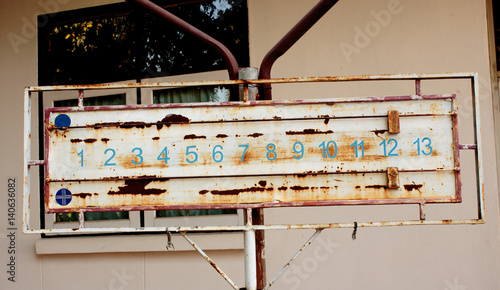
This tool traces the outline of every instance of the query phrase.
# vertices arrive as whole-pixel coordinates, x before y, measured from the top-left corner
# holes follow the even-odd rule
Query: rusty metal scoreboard
[[[60,108],[46,108],[46,158],[47,162],[45,197],[47,212],[59,212],[98,208],[102,211],[187,208],[230,208],[346,204],[460,202],[455,95],[434,95],[313,101],[181,104],[147,106]]]
[[[324,81],[415,80],[416,94],[407,96],[289,101],[251,101],[216,103],[132,105],[91,107],[83,106],[83,91],[96,86],[40,87],[26,89],[25,123],[29,124],[31,117],[31,93],[48,90],[79,90],[79,106],[68,108],[46,108],[44,112],[44,160],[31,160],[31,127],[25,128],[25,220],[29,220],[29,201],[30,167],[44,166],[44,195],[45,213],[105,211],[179,209],[259,208],[332,205],[420,204],[421,216],[418,220],[369,222],[355,224],[361,226],[462,223],[484,223],[484,191],[480,151],[478,84],[477,73],[456,74],[396,75],[182,83],[130,84],[126,87],[172,87],[198,85],[279,83]],[[478,219],[428,221],[421,208],[427,203],[458,203],[462,201],[462,187],[460,173],[460,153],[464,150],[474,151],[477,191]],[[474,144],[459,144],[457,96],[450,94],[421,95],[419,82],[425,79],[471,79],[474,134]],[[339,224],[332,223],[321,227],[351,227],[353,223]],[[119,88],[120,84],[98,87],[98,89]],[[121,229],[109,228],[96,230],[114,232]],[[126,228],[122,231],[138,231],[143,229]],[[81,219],[81,232],[87,231]],[[225,230],[241,229],[236,225]],[[29,232],[29,226],[25,221],[25,230]],[[266,224],[261,229],[274,227]]]

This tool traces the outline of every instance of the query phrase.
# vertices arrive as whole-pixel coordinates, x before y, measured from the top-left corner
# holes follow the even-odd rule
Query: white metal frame
[[[245,236],[245,251],[246,289],[256,289],[255,230],[317,229],[315,233],[269,284],[265,289],[269,288],[279,276],[320,233],[322,229],[333,228],[353,228],[391,226],[469,224],[480,224],[485,223],[484,183],[481,147],[479,92],[479,82],[477,73],[447,73],[445,74],[412,74],[324,77],[277,79],[265,80],[248,80],[188,82],[179,83],[173,82],[93,85],[59,86],[29,87],[25,89],[25,97],[24,120],[25,124],[24,135],[24,162],[23,229],[24,233],[42,234],[59,233],[83,234],[90,233],[96,234],[103,233],[137,233],[160,232],[178,232],[199,252],[206,258],[234,289],[238,289],[236,285],[221,271],[185,233],[190,232],[243,231]],[[383,221],[305,224],[261,225],[252,224],[250,209],[247,209],[247,224],[238,226],[208,226],[194,227],[172,226],[136,228],[129,227],[113,228],[85,228],[84,221],[80,221],[80,227],[75,229],[31,229],[30,224],[30,167],[44,165],[45,160],[31,160],[31,94],[35,92],[46,91],[84,90],[130,88],[159,88],[212,85],[242,85],[270,83],[272,84],[287,83],[330,82],[397,80],[415,80],[417,94],[420,94],[420,81],[433,79],[467,79],[471,80],[474,124],[474,144],[459,145],[462,150],[474,150],[475,154],[478,210],[476,218],[466,219],[436,220],[428,220],[422,219],[423,210],[421,205],[421,216],[420,220]]]

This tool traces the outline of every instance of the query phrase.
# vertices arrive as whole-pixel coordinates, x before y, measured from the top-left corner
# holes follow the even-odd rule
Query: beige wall
[[[338,4],[285,55],[277,61],[272,72],[273,77],[319,76],[447,72],[478,72],[480,79],[481,116],[487,216],[486,225],[400,227],[359,229],[356,241],[351,240],[352,229],[326,230],[273,288],[282,289],[500,289],[500,259],[499,210],[495,148],[494,114],[499,114],[499,106],[492,107],[486,4],[484,0],[352,0],[340,0]],[[164,236],[102,238],[40,239],[37,235],[21,235],[22,128],[23,88],[37,83],[36,38],[30,24],[36,14],[103,4],[115,1],[46,0],[59,7],[42,5],[46,1],[20,0],[0,3],[0,48],[1,116],[0,129],[2,133],[0,177],[0,212],[4,213],[0,219],[0,265],[8,263],[7,246],[6,190],[8,177],[17,178],[17,272],[15,284],[7,281],[6,266],[0,267],[0,289],[230,289],[202,258],[182,245],[184,241],[175,236],[177,252],[163,253]],[[311,0],[249,0],[251,66],[258,67],[264,55],[316,2]],[[418,206],[398,206],[273,209],[265,211],[267,223],[347,222],[387,219],[418,218]],[[413,94],[413,85],[406,82],[382,82],[356,85],[319,85],[275,86],[274,99],[288,99]],[[266,252],[268,276],[273,277],[310,235],[311,231],[268,231],[266,237]],[[223,237],[203,239],[203,246],[238,285],[244,286],[243,259],[240,236],[231,235],[225,243]],[[475,206],[470,166],[464,166],[464,204],[429,208],[428,216],[436,218],[455,218],[474,217]],[[423,93],[455,93],[459,96],[461,133],[465,140],[470,139],[470,107],[466,101],[468,87],[465,83],[429,82],[423,85]],[[14,34],[22,38],[22,43],[13,46],[9,38]],[[389,15],[383,22],[374,15]]]

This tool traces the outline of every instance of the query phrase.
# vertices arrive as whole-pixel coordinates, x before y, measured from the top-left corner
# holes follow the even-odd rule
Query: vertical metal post
[[[250,84],[246,85],[240,85],[239,88],[239,100],[244,102],[249,101],[254,101],[257,99],[258,89],[255,84]],[[245,68],[240,68],[238,72],[238,79],[243,80],[253,80],[258,79],[258,68],[247,67]]]
[[[79,108],[83,108],[84,104],[83,102],[84,96],[84,90],[79,90],[78,93],[78,106]]]
[[[30,203],[30,170],[28,162],[31,158],[31,104],[30,93],[28,89],[25,89],[24,94],[24,151],[24,164],[23,169],[24,173],[23,188],[24,193],[23,196],[23,229],[26,233],[26,231],[30,230],[30,209],[29,211]]]
[[[250,209],[246,209],[247,222],[246,224],[247,228],[244,232],[244,247],[245,269],[245,286],[246,290],[257,290],[257,272],[256,249],[255,231],[252,227],[252,209],[248,208]]]

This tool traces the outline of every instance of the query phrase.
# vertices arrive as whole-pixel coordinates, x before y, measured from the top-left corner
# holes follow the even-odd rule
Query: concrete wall
[[[319,76],[448,72],[478,72],[480,80],[481,115],[487,220],[485,225],[391,227],[358,229],[356,241],[351,240],[352,229],[326,230],[275,285],[276,289],[500,289],[500,261],[498,179],[496,163],[494,117],[499,114],[498,95],[492,95],[488,34],[487,3],[483,0],[396,0],[354,1],[340,0],[338,4],[285,55],[277,61],[272,72],[273,77]],[[38,235],[23,235],[21,230],[23,87],[37,84],[36,37],[33,24],[37,14],[105,4],[114,1],[20,0],[0,3],[0,43],[1,121],[0,212],[0,277],[0,289],[231,289],[180,237],[173,237],[177,252],[164,252],[165,236],[133,236],[41,239]],[[251,66],[259,67],[264,54],[317,2],[296,0],[249,0],[250,48]],[[394,219],[418,219],[418,205],[398,206],[273,209],[265,210],[266,223],[346,222]],[[379,82],[356,84],[274,86],[274,99],[291,99],[397,95],[414,93],[413,84],[408,82]],[[202,240],[202,246],[239,286],[244,286],[242,238],[238,233],[224,236],[193,236]],[[313,232],[309,231],[267,231],[266,236],[267,279],[271,279]],[[461,82],[423,82],[422,93],[456,93],[459,98],[459,125],[463,143],[472,142],[470,105],[466,100],[469,94],[468,84]],[[464,200],[462,205],[428,206],[429,218],[472,218],[475,213],[473,174],[471,167],[463,164]],[[17,183],[16,230],[9,230],[7,211],[8,178],[15,178]],[[16,258],[16,282],[8,281],[9,245],[11,232],[15,232]]]

